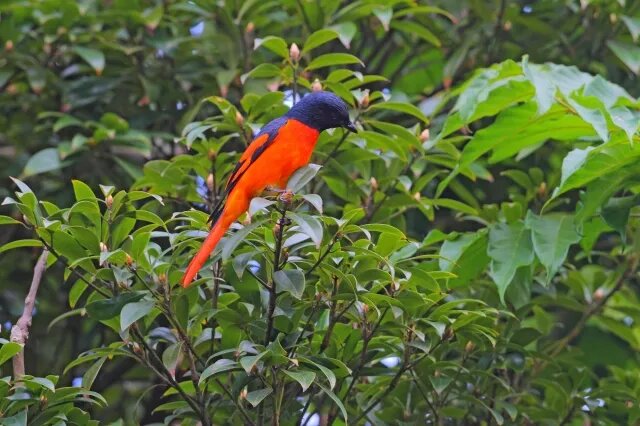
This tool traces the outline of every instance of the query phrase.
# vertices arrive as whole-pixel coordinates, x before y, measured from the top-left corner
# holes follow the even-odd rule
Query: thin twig
[[[286,211],[286,202],[285,205],[281,212],[281,217],[278,221],[278,225],[276,233],[276,239],[274,251],[274,258],[273,262],[274,266],[274,273],[281,269],[280,261],[283,241],[284,229],[287,223]],[[277,294],[277,287],[274,279],[272,279],[269,288],[269,304],[267,316],[267,327],[265,337],[265,346],[271,341],[271,335],[273,331],[273,326]]]
[[[25,374],[24,348],[29,336],[29,328],[32,323],[32,318],[38,289],[44,272],[46,268],[47,259],[50,252],[46,247],[42,252],[34,267],[32,281],[27,295],[25,299],[25,303],[22,315],[11,329],[10,340],[23,346],[21,350],[13,358],[13,368],[14,380],[20,380]]]

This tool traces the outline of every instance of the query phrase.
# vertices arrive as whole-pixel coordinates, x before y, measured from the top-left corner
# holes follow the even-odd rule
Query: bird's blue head
[[[332,128],[342,127],[352,132],[357,132],[356,127],[350,119],[347,106],[344,101],[334,94],[326,91],[311,92],[305,96],[293,106],[285,116],[299,121],[310,127],[314,128],[320,131]]]

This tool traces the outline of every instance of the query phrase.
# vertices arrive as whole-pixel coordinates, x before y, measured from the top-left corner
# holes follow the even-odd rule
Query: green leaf
[[[271,78],[279,76],[283,71],[277,66],[273,64],[267,63],[260,64],[250,71],[246,73],[241,76],[241,83],[244,84],[250,78]]]
[[[56,170],[62,167],[62,165],[57,148],[45,148],[30,157],[25,166],[22,173],[22,177],[27,177],[51,171]]]
[[[280,37],[270,36],[261,39],[257,37],[254,42],[254,49],[257,49],[262,46],[270,50],[275,53],[279,56],[285,59],[289,58],[289,50],[285,41]]]
[[[580,241],[580,236],[577,232],[573,215],[563,214],[551,214],[542,216],[538,216],[529,211],[525,220],[526,225],[531,231],[532,240],[534,249],[536,255],[547,271],[546,283],[548,284],[553,276],[555,275],[567,256],[570,246]]]
[[[380,102],[382,103],[377,103],[370,106],[368,110],[386,110],[391,111],[398,112],[410,115],[420,120],[425,123],[428,123],[428,119],[426,117],[419,108],[409,103],[395,102]]]
[[[255,221],[239,230],[236,231],[233,235],[226,239],[222,247],[221,254],[223,260],[226,261],[230,259],[231,255],[235,249],[241,242],[245,240],[248,235],[255,229],[264,223],[264,221]]]
[[[640,35],[640,17],[634,17],[623,15],[622,14],[621,18],[629,30],[631,34],[634,41],[637,42]]]
[[[288,270],[279,270],[274,273],[274,279],[276,286],[278,292],[289,292],[294,297],[299,300],[302,298],[305,287],[305,276],[303,272],[297,269],[292,269]]]
[[[306,201],[314,207],[318,212],[318,213],[322,214],[323,210],[323,201],[321,197],[319,195],[315,194],[305,194],[301,197]]]
[[[27,426],[27,409],[25,409],[12,416],[2,419],[3,426]]]
[[[330,397],[339,408],[340,409],[344,419],[346,425],[347,423],[348,425],[348,418],[347,411],[344,405],[340,399],[329,389],[319,383],[317,383],[317,385],[324,393]]]
[[[101,357],[100,359],[89,367],[83,376],[82,381],[82,387],[87,390],[91,389],[92,386],[100,370],[108,357]]]
[[[292,219],[292,221],[299,226],[301,232],[309,236],[315,244],[316,248],[320,248],[321,244],[322,244],[323,234],[324,231],[321,222],[316,218],[312,216],[304,214],[299,214],[291,212],[287,215]]]
[[[360,59],[353,55],[345,53],[329,53],[320,56],[312,60],[306,68],[308,70],[314,70],[326,67],[341,65],[358,64],[364,66],[364,63]]]
[[[337,380],[336,375],[328,368],[320,364],[313,361],[306,357],[300,356],[300,360],[306,363],[319,370],[326,378],[330,386],[330,389],[333,389],[335,387]]]
[[[373,13],[383,26],[385,32],[389,31],[389,25],[393,16],[393,8],[389,6],[378,6],[373,9]]]
[[[22,350],[23,345],[19,344],[15,342],[10,342],[5,340],[0,347],[0,366],[12,358]]]
[[[94,301],[90,303],[86,306],[86,310],[91,317],[100,320],[107,320],[119,315],[122,309],[126,304],[136,302],[144,297],[145,293],[141,292],[129,292],[127,293],[123,293],[113,298]]]
[[[542,115],[550,109],[555,100],[555,93],[557,89],[548,72],[544,72],[540,67],[533,66],[529,66],[528,60],[528,56],[525,56],[522,61],[522,67],[525,75],[533,85],[535,90],[535,95],[538,107],[537,109],[538,115]]]
[[[568,99],[568,102],[581,118],[592,126],[600,138],[606,143],[609,139],[608,125],[603,113],[597,108],[593,108],[582,104],[579,100],[574,98],[575,99]]]
[[[291,378],[296,381],[301,385],[303,393],[312,385],[315,379],[316,375],[314,372],[308,371],[291,371],[283,370],[283,374],[284,373]]]
[[[272,388],[265,388],[249,392],[246,397],[247,401],[254,407],[257,407],[266,397],[272,393]]]
[[[488,264],[490,260],[487,254],[487,248],[488,240],[486,232],[477,232],[460,235],[458,238],[444,241],[441,247],[440,252],[439,267],[442,271],[446,271],[454,273],[458,277],[450,279],[448,284],[450,288],[456,288],[465,284],[479,275]]]
[[[97,75],[101,75],[104,69],[105,65],[105,57],[103,53],[97,49],[79,46],[76,46],[72,49],[94,69]]]
[[[240,364],[247,374],[251,374],[253,369],[260,360],[262,358],[270,353],[270,351],[264,351],[257,355],[245,356],[240,359]]]
[[[608,201],[606,205],[603,206],[601,214],[604,221],[621,235],[624,239],[626,236],[626,227],[629,219],[630,211],[633,207],[637,206],[640,200],[640,196],[635,195],[625,197],[613,198]]]
[[[25,239],[21,240],[16,240],[8,243],[0,247],[0,253],[13,249],[17,248],[28,247],[41,247],[43,243],[39,240],[31,239]]]
[[[326,43],[339,37],[339,34],[336,30],[325,28],[314,32],[309,36],[305,42],[301,53],[304,54]]]
[[[340,42],[348,49],[350,48],[350,44],[357,32],[357,26],[352,22],[342,22],[332,25],[330,28],[336,31],[339,35]]]
[[[199,382],[201,384],[209,378],[214,376],[220,373],[233,370],[239,368],[238,362],[231,360],[222,358],[218,360],[214,363],[206,368],[202,373],[200,377]]]
[[[176,342],[165,349],[162,355],[162,361],[164,366],[171,372],[175,375],[176,366],[178,361],[179,356],[181,352],[182,346],[182,342]]]
[[[0,225],[21,224],[23,223],[9,216],[1,215],[0,216]]]
[[[441,47],[441,42],[437,36],[432,32],[424,26],[416,22],[410,20],[406,20],[400,21],[397,20],[391,23],[391,28],[395,29],[410,35],[414,35],[431,44],[436,47]]]
[[[610,139],[609,143],[583,149],[575,149],[568,154],[563,161],[561,182],[559,187],[553,193],[554,198],[570,190],[584,186],[597,179],[611,174],[618,173],[626,167],[635,164],[640,156],[640,144],[629,145],[625,136],[618,134]]]
[[[78,180],[72,180],[73,189],[77,201],[86,200],[96,200],[96,196],[89,186],[83,182]]]
[[[489,273],[497,286],[501,300],[504,304],[504,295],[508,286],[511,282],[518,268],[522,266],[531,264],[534,260],[534,252],[530,232],[522,221],[518,221],[510,224],[498,223],[490,227],[488,248],[487,252],[491,260]]]
[[[289,179],[287,183],[287,189],[289,189],[295,193],[301,190],[307,183],[313,179],[322,167],[322,166],[315,164],[309,164],[296,170]]]
[[[120,313],[120,326],[122,331],[126,330],[129,326],[138,320],[142,318],[151,312],[155,305],[153,300],[142,300],[138,302],[129,303],[125,305]]]
[[[606,42],[608,46],[613,52],[634,74],[639,75],[640,73],[640,47],[627,43],[615,40],[610,40]]]

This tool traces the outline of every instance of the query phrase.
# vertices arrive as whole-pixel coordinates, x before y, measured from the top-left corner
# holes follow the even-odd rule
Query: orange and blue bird
[[[337,96],[329,92],[320,91],[307,94],[285,114],[265,125],[245,150],[230,176],[220,202],[213,210],[210,221],[214,224],[201,247],[188,266],[181,281],[183,287],[189,286],[231,224],[248,209],[251,199],[259,195],[267,188],[285,188],[289,178],[296,170],[308,164],[320,133],[329,128],[344,128],[352,132],[357,131],[349,116],[347,105]]]

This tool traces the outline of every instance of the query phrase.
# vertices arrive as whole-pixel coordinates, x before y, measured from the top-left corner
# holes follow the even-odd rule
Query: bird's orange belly
[[[251,181],[245,182],[251,196],[258,196],[265,188],[270,186],[284,189],[289,178],[296,170],[308,164],[318,137],[317,131],[301,124],[288,122],[279,132],[277,142],[271,145],[256,161],[252,168],[261,172],[246,176]]]

